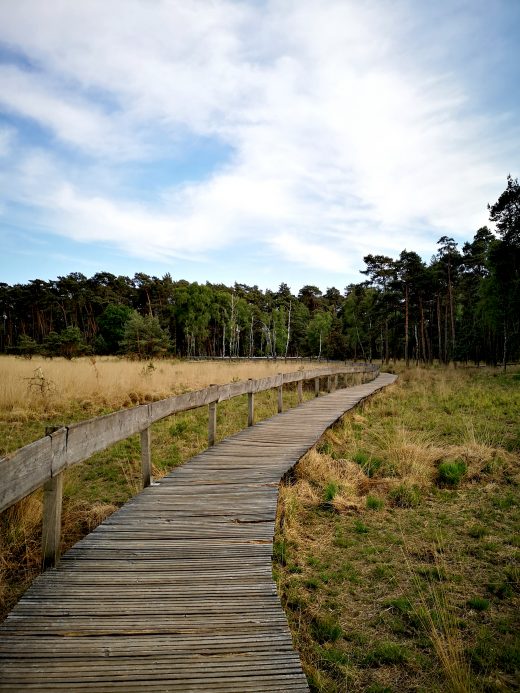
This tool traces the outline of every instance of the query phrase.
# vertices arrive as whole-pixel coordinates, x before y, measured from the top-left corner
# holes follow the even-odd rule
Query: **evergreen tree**
[[[135,310],[125,324],[124,337],[120,345],[127,354],[140,359],[145,359],[154,357],[163,356],[167,351],[170,345],[170,341],[169,336],[166,331],[161,328],[158,318],[151,315],[142,316]]]

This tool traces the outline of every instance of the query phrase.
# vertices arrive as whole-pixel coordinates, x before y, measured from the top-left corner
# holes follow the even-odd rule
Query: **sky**
[[[88,276],[104,271],[131,276],[138,272],[204,283],[242,283],[275,289],[284,281],[296,292],[305,284],[340,288],[363,280],[364,254],[398,255],[404,249],[417,251],[427,262],[436,251],[438,238],[447,234],[463,245],[488,220],[487,203],[493,203],[505,188],[507,175],[520,176],[520,0],[233,0],[0,0],[0,280],[10,284],[80,272]]]

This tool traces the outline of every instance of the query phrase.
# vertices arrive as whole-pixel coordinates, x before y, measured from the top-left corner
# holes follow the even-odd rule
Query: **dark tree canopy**
[[[130,355],[153,359],[162,355],[227,357],[244,356],[306,356],[341,359],[380,359],[387,364],[391,359],[404,358],[407,362],[468,361],[505,364],[520,357],[520,187],[517,180],[508,175],[506,189],[489,209],[490,220],[496,224],[497,235],[484,225],[460,249],[454,239],[445,235],[439,239],[437,252],[427,265],[414,250],[404,249],[396,259],[377,252],[364,256],[365,267],[360,270],[367,280],[344,288],[328,287],[324,293],[314,284],[307,284],[295,295],[284,281],[275,291],[238,283],[232,285],[190,282],[166,274],[161,278],[140,272],[129,278],[101,271],[89,278],[77,272],[48,281],[36,278],[25,284],[0,284],[0,352],[17,354],[30,358],[35,354],[73,358],[85,353]]]
[[[495,222],[499,233],[505,242],[511,244],[516,244],[520,243],[520,185],[517,179],[513,179],[509,174],[507,180],[507,188],[493,205],[488,205],[491,221]]]

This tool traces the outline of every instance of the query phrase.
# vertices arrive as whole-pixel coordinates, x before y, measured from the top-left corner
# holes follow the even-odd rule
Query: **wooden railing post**
[[[298,404],[302,404],[303,400],[303,381],[299,380],[297,384],[298,400]]]
[[[253,426],[254,422],[254,393],[249,391],[248,396],[248,427]],[[254,380],[250,378],[249,380],[251,384]]]
[[[317,397],[319,396],[320,388],[320,379],[321,378],[317,377],[315,379],[315,397]]]
[[[209,403],[208,408],[209,417],[208,422],[208,444],[211,448],[215,443],[216,438],[217,416],[217,402],[215,401]]]
[[[333,388],[335,392],[338,388],[338,379],[339,377],[337,373],[334,377]]]
[[[44,568],[53,567],[57,562],[59,558],[59,549],[61,534],[61,521],[63,489],[63,472],[60,472],[44,483],[43,488],[44,493],[43,500],[42,535],[42,562]],[[61,428],[60,426],[54,426],[45,428],[45,436],[50,435]]]
[[[146,488],[152,484],[152,472],[151,449],[151,427],[148,427],[140,432],[141,450],[141,462],[142,482],[143,488]]]
[[[283,385],[279,385],[278,388],[278,413],[282,413],[283,409]]]
[[[327,377],[327,392],[330,393],[332,392],[332,377],[333,376],[329,375]]]

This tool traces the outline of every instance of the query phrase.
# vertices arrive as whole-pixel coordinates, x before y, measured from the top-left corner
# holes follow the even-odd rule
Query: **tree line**
[[[143,359],[169,354],[185,357],[282,357],[309,356],[334,359],[392,360],[404,358],[406,362],[467,362],[506,363],[520,358],[520,184],[509,175],[506,188],[494,205],[488,205],[490,220],[496,224],[496,234],[486,226],[477,230],[473,239],[459,247],[452,237],[439,238],[437,251],[427,265],[415,251],[403,250],[397,259],[375,253],[364,257],[366,281],[349,285],[341,292],[333,286],[323,293],[317,286],[305,285],[295,296],[284,282],[275,292],[237,283],[233,286],[173,280],[169,273],[160,278],[138,272],[131,278],[100,271],[89,278],[77,272],[49,281],[34,279],[25,284],[0,284],[0,352],[31,356],[36,353],[70,358],[84,354],[125,354]]]

